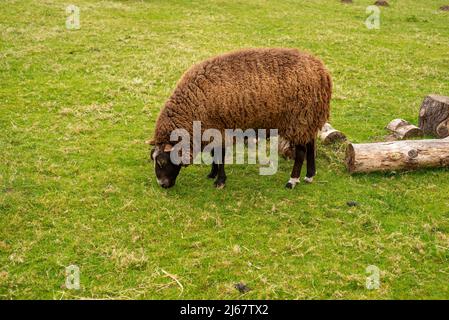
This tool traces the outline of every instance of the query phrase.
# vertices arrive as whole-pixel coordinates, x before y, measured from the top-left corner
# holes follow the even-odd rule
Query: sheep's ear
[[[154,147],[155,143],[155,141],[156,140],[153,139],[145,141],[146,144],[153,145]]]
[[[173,148],[173,146],[169,144],[166,144],[164,147],[164,152],[171,152]]]

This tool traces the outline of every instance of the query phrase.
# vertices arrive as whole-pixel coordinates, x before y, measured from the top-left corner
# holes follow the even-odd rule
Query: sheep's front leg
[[[313,178],[316,174],[315,161],[316,152],[315,154],[315,140],[312,140],[312,141],[306,144],[306,151],[307,169],[306,178],[305,176],[304,181],[308,183],[312,183],[313,179]]]
[[[217,162],[218,171],[218,175],[215,181],[214,182],[215,187],[219,189],[220,189],[224,188],[226,179],[226,176],[224,167],[225,163],[224,164],[225,156],[225,150],[223,147],[221,150],[221,154],[214,157],[214,159],[216,158],[220,159]]]
[[[286,185],[286,188],[292,189],[294,188],[296,184],[300,182],[300,176],[301,170],[306,152],[306,148],[304,144],[300,144],[295,146],[295,159],[294,164],[290,178]]]
[[[217,176],[218,172],[218,165],[214,160],[214,151],[212,148],[211,154],[211,158],[212,156],[213,161],[211,165],[211,170],[207,177],[211,179],[213,179]]]

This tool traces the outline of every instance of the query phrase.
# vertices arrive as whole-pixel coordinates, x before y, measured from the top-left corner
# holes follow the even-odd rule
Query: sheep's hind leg
[[[211,165],[211,170],[207,177],[211,179],[213,179],[217,176],[218,172],[218,164],[214,161],[214,152],[212,149],[211,154],[213,161]]]
[[[306,176],[303,180],[308,183],[312,183],[313,179],[313,178],[316,174],[315,159],[315,140],[313,140],[306,144],[306,151],[307,171]]]
[[[300,182],[300,176],[301,170],[306,152],[306,148],[304,144],[299,144],[295,146],[295,159],[294,164],[290,178],[286,185],[286,188],[292,189],[294,188],[296,184]]]
[[[215,181],[214,182],[215,187],[219,189],[220,189],[224,188],[226,179],[226,176],[224,167],[225,163],[224,164],[225,156],[225,150],[226,149],[222,148],[221,153],[219,156],[220,161],[219,159],[217,166],[218,166],[218,175]]]

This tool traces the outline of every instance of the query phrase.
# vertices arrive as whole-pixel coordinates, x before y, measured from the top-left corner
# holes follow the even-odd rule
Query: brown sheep
[[[325,124],[329,117],[332,82],[328,71],[320,60],[296,49],[276,48],[258,48],[240,50],[210,58],[193,66],[184,74],[159,115],[156,125],[154,139],[149,143],[156,146],[152,153],[152,157],[155,161],[156,174],[160,185],[164,187],[172,187],[181,167],[172,163],[168,157],[174,143],[170,140],[171,131],[181,127],[192,135],[192,121],[201,121],[202,130],[209,128],[215,128],[222,132],[226,129],[278,129],[278,135],[296,147],[295,162],[290,180],[286,186],[292,189],[298,181],[304,156],[307,156],[307,174],[305,180],[311,182],[315,172],[315,138],[319,129]],[[214,178],[218,175],[215,185],[222,188],[225,182],[224,163],[219,160],[212,164],[212,170],[208,177]]]

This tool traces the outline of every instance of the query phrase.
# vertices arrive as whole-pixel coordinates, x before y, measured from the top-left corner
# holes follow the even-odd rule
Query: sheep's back
[[[186,100],[192,107],[197,109],[195,114],[200,114],[204,126],[220,129],[235,128],[240,128],[244,130],[248,128],[263,129],[277,128],[280,134],[295,143],[303,143],[319,130],[329,116],[329,103],[331,91],[330,76],[321,61],[308,54],[300,52],[295,49],[248,49],[215,57],[202,62],[194,66],[185,73],[178,85],[173,96]]]

